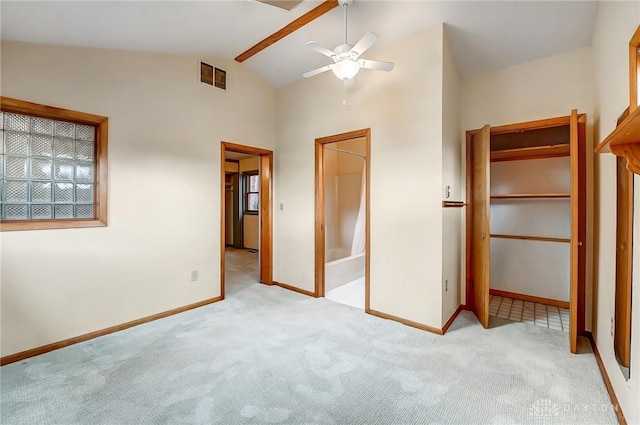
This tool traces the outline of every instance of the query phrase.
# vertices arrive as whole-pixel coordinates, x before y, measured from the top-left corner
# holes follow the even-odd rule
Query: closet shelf
[[[519,240],[531,240],[535,241],[554,242],[569,243],[571,239],[567,238],[541,237],[533,236],[516,235],[494,234],[490,234],[490,238],[514,239]]]
[[[524,193],[520,194],[491,194],[490,197],[492,199],[533,199],[538,198],[542,199],[547,198],[570,198],[570,193]]]
[[[511,149],[499,150],[490,152],[490,158],[492,162],[532,159],[550,158],[570,156],[570,143],[565,144],[562,144]]]
[[[606,139],[595,148],[596,152],[611,152],[618,156],[624,157],[627,161],[627,168],[634,173],[640,174],[640,107],[636,107],[613,131]]]

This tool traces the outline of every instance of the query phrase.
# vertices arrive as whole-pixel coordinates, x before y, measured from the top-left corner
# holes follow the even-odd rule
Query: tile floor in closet
[[[489,315],[512,321],[521,322],[533,325],[566,332],[569,332],[569,310],[564,308],[560,308],[543,304],[511,299],[504,297],[493,295],[490,298]]]

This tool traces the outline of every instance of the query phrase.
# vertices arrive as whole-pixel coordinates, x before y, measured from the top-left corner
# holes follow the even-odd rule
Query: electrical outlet
[[[199,277],[199,271],[197,270],[192,270],[191,273],[191,281],[193,282],[198,281]]]
[[[610,332],[612,337],[614,337],[614,330],[615,328],[614,323],[614,319],[615,318],[611,317],[611,321]]]
[[[283,211],[284,209],[284,203],[280,203],[279,206],[280,210]]]
[[[445,280],[445,292],[449,291],[448,290],[448,280]]]

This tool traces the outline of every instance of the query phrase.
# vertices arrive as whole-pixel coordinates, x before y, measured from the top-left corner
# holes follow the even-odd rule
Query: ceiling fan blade
[[[374,44],[378,41],[379,37],[376,33],[371,32],[367,32],[354,46],[351,50],[352,53],[355,53],[356,57],[358,57],[367,50]]]
[[[304,78],[309,78],[327,71],[331,70],[334,66],[336,64],[330,64],[305,73],[303,75]]]
[[[318,43],[314,41],[310,41],[305,44],[314,50],[322,54],[331,58],[335,58],[336,54],[335,52],[329,49],[324,47]]]
[[[357,61],[362,68],[378,70],[389,72],[394,68],[394,63],[390,62],[371,60],[363,60],[365,59]]]

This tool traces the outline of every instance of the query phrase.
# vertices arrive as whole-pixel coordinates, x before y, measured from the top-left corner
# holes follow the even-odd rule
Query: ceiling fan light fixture
[[[349,80],[353,78],[357,74],[360,69],[360,65],[355,61],[348,58],[345,58],[335,63],[333,67],[332,66],[332,71],[336,77],[342,80]]]
[[[361,68],[385,71],[388,72],[394,68],[394,63],[372,60],[360,59],[360,56],[379,40],[379,36],[373,32],[368,32],[354,45],[348,44],[347,31],[347,6],[354,0],[338,0],[338,2],[344,9],[344,43],[338,46],[333,50],[329,50],[313,40],[305,44],[320,53],[332,59],[334,63],[316,69],[303,74],[303,77],[309,78],[324,72],[331,70],[336,77],[341,80],[346,81],[350,80],[356,76]]]

